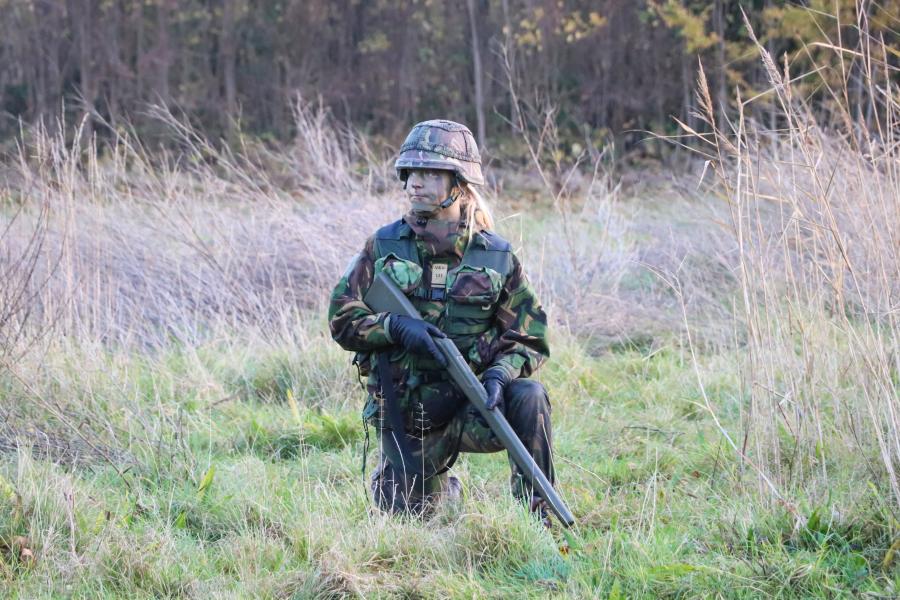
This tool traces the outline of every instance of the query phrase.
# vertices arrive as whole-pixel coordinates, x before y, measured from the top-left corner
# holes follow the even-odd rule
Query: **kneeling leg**
[[[550,415],[550,404],[546,390],[540,383],[526,378],[520,378],[512,381],[505,387],[503,407],[504,415],[514,431],[531,455],[537,465],[553,484],[554,472],[552,461],[552,439]],[[488,453],[502,450],[503,446],[480,414],[474,407],[470,407],[461,439],[460,450],[464,452]],[[526,502],[531,502],[533,493],[532,484],[510,457],[512,493]]]
[[[415,463],[408,471],[394,464],[386,454],[382,454],[379,464],[372,476],[371,489],[375,503],[383,512],[423,514],[439,500],[459,498],[460,492],[460,481],[448,476],[447,469],[456,452],[463,423],[463,419],[455,419],[441,429],[429,432],[421,438],[407,435],[407,443],[412,454],[411,460]]]
[[[554,471],[552,459],[552,440],[551,409],[548,395],[542,384],[531,379],[519,378],[509,383],[504,390],[505,415],[512,428],[530,453],[535,462],[551,483],[555,483]],[[510,459],[511,471],[511,485],[514,496],[530,501],[533,494],[533,489],[529,479],[525,477],[520,468]]]

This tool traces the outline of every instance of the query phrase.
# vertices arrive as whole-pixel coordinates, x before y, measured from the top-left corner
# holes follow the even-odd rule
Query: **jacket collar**
[[[400,238],[410,238],[415,236],[415,232],[406,221],[404,216],[401,220],[397,233]],[[490,246],[488,239],[482,231],[474,231],[472,243],[484,249],[488,249]]]
[[[484,249],[488,249],[490,244],[487,238],[483,232],[479,231],[474,231],[472,243]]]
[[[414,233],[412,229],[409,225],[405,220],[406,219],[402,219],[399,227],[397,233],[400,238],[406,238],[413,237]]]

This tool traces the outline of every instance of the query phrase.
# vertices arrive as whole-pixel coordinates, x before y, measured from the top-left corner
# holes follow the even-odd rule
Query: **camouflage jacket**
[[[475,372],[479,374],[492,367],[503,368],[512,378],[526,377],[535,371],[549,354],[546,316],[515,255],[510,250],[507,273],[501,275],[489,268],[468,269],[467,247],[509,247],[508,243],[492,232],[475,232],[470,244],[463,225],[454,226],[438,238],[416,227],[413,218],[408,216],[379,230],[352,260],[331,295],[328,316],[331,335],[344,349],[358,353],[356,361],[368,377],[367,388],[373,396],[378,388],[377,370],[369,368],[375,354],[389,352],[394,381],[406,409],[426,401],[427,397],[452,395],[445,373],[432,360],[407,354],[391,343],[384,326],[387,313],[373,313],[362,300],[376,272],[385,271],[408,295],[425,320],[438,326],[452,339]],[[379,234],[389,228],[397,237],[415,240],[416,260],[407,262],[394,255],[378,256]],[[446,420],[433,408],[437,398],[432,398],[432,416],[435,421]],[[410,404],[410,395],[416,396],[416,402]]]

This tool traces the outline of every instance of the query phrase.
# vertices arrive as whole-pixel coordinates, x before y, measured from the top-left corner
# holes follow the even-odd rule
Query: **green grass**
[[[503,455],[464,455],[454,469],[466,486],[461,504],[444,506],[428,521],[383,516],[371,508],[361,470],[363,431],[359,413],[363,399],[346,355],[323,336],[309,335],[301,345],[221,340],[196,349],[172,348],[152,356],[69,346],[53,349],[41,364],[21,364],[22,371],[56,397],[94,443],[133,457],[123,479],[101,460],[71,464],[34,459],[28,450],[0,455],[0,582],[10,598],[410,597],[751,598],[858,597],[867,592],[890,596],[900,583],[896,567],[882,564],[898,530],[877,473],[869,473],[851,449],[830,448],[827,481],[813,468],[794,480],[785,504],[762,495],[754,473],[735,458],[703,406],[689,356],[671,345],[649,351],[623,347],[598,357],[589,354],[578,340],[559,333],[554,340],[554,357],[539,374],[551,392],[560,489],[579,521],[571,531],[545,531],[507,493],[507,462]],[[700,369],[708,395],[725,427],[740,440],[740,396],[735,357],[723,354],[701,357]],[[22,404],[14,418],[71,437],[73,432],[35,406]],[[25,397],[13,380],[0,385],[5,399]],[[37,560],[22,560],[15,539],[24,537]],[[287,400],[288,389],[298,401],[296,416]]]

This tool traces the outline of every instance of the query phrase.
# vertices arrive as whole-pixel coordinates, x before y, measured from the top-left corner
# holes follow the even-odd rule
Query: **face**
[[[425,214],[433,214],[441,211],[438,205],[448,197],[452,188],[452,173],[446,170],[426,169],[410,169],[408,173],[406,192],[414,212]]]

